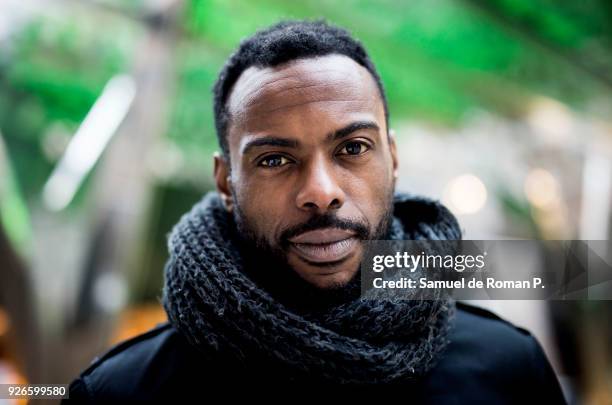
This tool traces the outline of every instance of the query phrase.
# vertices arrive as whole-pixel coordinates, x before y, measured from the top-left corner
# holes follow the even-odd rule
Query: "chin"
[[[332,290],[341,288],[347,285],[356,275],[360,267],[361,255],[361,251],[354,251],[338,263],[310,263],[299,256],[291,253],[288,256],[287,261],[290,267],[305,281],[317,288],[327,290]]]
[[[356,274],[356,270],[347,270],[328,271],[322,272],[320,268],[316,268],[303,271],[306,269],[296,269],[299,276],[312,285],[320,289],[329,290],[339,289],[345,286],[353,279]]]

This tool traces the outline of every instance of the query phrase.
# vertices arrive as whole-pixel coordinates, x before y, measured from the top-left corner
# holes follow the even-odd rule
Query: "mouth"
[[[328,228],[303,233],[298,236],[289,239],[292,248],[300,258],[309,263],[317,265],[330,264],[341,261],[348,257],[355,249],[358,245],[359,241],[354,232],[333,228]]]

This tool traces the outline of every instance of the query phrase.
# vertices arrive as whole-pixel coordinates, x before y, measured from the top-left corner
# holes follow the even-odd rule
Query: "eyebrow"
[[[371,121],[358,121],[350,124],[340,129],[339,129],[328,135],[328,140],[333,141],[341,139],[357,131],[362,130],[370,129],[374,130],[379,131],[379,126],[375,122]]]
[[[246,154],[250,150],[254,148],[265,146],[287,147],[291,148],[295,148],[299,146],[299,142],[297,140],[293,140],[274,136],[265,136],[250,141],[245,144],[242,150],[242,154]]]
[[[296,148],[300,145],[299,141],[275,136],[264,136],[251,140],[244,145],[242,149],[242,154],[247,154],[252,149],[265,146]],[[343,138],[357,131],[361,130],[370,129],[378,131],[380,127],[372,121],[356,121],[327,135],[327,141],[335,141]]]

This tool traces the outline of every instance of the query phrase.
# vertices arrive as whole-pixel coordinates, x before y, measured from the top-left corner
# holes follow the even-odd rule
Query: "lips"
[[[359,242],[354,232],[335,228],[329,228],[325,229],[320,229],[303,233],[295,237],[289,239],[289,241],[298,255],[310,262],[321,263],[332,262],[341,260],[348,256],[355,248]]]

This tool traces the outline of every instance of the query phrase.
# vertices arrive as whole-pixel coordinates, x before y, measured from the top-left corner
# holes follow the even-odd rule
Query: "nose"
[[[305,169],[303,182],[296,198],[296,204],[299,209],[310,212],[317,211],[322,214],[329,210],[335,210],[341,208],[345,201],[345,195],[334,174],[333,169],[323,158],[319,158],[312,161]]]

